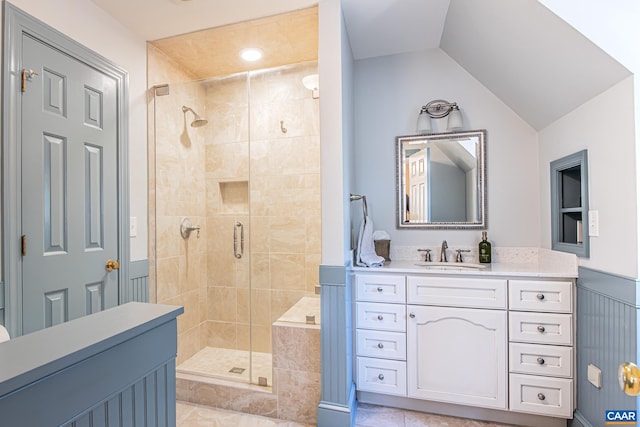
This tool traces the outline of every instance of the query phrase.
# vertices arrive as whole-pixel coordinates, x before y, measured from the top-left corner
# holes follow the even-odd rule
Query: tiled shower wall
[[[206,345],[247,350],[250,344],[254,351],[271,353],[271,324],[303,296],[313,295],[318,281],[318,268],[320,261],[320,179],[319,103],[302,84],[302,77],[318,72],[316,62],[251,73],[249,82],[245,74],[211,82],[207,86],[207,113],[210,119],[211,133],[207,139],[206,152],[208,251],[208,287],[209,303]],[[237,222],[244,224],[245,250],[242,258],[235,258],[233,242],[234,228]]]
[[[178,364],[206,346],[248,350],[271,353],[271,324],[300,298],[313,294],[317,284],[320,259],[320,180],[319,103],[302,84],[302,77],[318,72],[316,62],[251,73],[250,83],[244,74],[202,82],[191,82],[195,80],[153,46],[149,46],[149,85],[170,83],[169,96],[149,96],[149,135],[157,141],[149,147],[150,158],[155,158],[155,164],[150,164],[150,205],[156,212],[150,216],[150,233],[156,236],[155,248],[150,247],[150,266],[157,259],[157,271],[150,269],[150,282],[158,284],[151,292],[151,300],[160,303],[183,305],[185,310],[178,323]],[[201,227],[201,238],[182,239],[178,227],[185,216]],[[234,226],[238,221],[244,225],[244,255],[238,259],[234,254]],[[184,103],[209,120],[207,127],[190,128],[191,115],[184,116],[181,109]],[[238,252],[241,231],[237,228]]]
[[[184,115],[181,106],[186,105],[203,114],[205,109],[205,89],[199,84],[186,84],[194,79],[184,72],[179,65],[172,62],[150,44],[148,50],[149,85],[170,83],[170,95],[149,97],[150,128],[155,134],[155,144],[150,143],[150,158],[155,158],[155,164],[150,165],[149,189],[151,210],[155,209],[155,215],[150,215],[150,233],[156,234],[155,247],[150,248],[151,267],[155,256],[157,271],[150,269],[152,287],[155,282],[155,301],[159,303],[180,305],[184,307],[184,314],[178,317],[178,365],[201,349],[201,327],[206,319],[206,240],[193,234],[187,241],[180,235],[180,222],[185,217],[189,217],[193,224],[201,225],[201,237],[207,235],[205,213],[205,128],[194,128],[188,125],[194,117],[190,114]]]

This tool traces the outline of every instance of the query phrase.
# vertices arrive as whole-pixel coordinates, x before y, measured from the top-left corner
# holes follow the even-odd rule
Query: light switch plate
[[[591,384],[598,388],[602,388],[602,374],[600,369],[596,366],[592,364],[589,364],[587,368],[587,372],[588,380]]]
[[[137,225],[137,217],[130,217],[130,237],[136,237],[137,235],[138,226]]]
[[[591,210],[588,212],[589,232],[589,236],[593,236],[595,237],[599,236],[599,212],[596,210]]]

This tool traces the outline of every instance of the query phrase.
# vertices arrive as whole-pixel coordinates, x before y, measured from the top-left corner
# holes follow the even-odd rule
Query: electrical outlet
[[[130,217],[130,237],[136,237],[137,235],[138,226],[137,225],[137,217]]]
[[[600,369],[596,366],[592,364],[589,364],[587,368],[587,377],[589,382],[593,385],[598,388],[602,388],[602,373]]]

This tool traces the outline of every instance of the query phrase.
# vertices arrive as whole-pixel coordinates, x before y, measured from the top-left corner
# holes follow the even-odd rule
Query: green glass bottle
[[[482,234],[482,240],[479,244],[479,263],[491,263],[491,243],[487,239],[487,233],[485,230]]]

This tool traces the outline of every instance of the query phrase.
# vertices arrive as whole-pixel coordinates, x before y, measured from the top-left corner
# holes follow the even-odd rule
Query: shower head
[[[209,121],[205,119],[200,117],[192,108],[185,106],[183,106],[182,109],[183,113],[185,113],[189,111],[194,114],[194,119],[191,123],[192,128],[193,127],[200,127],[206,125]]]

